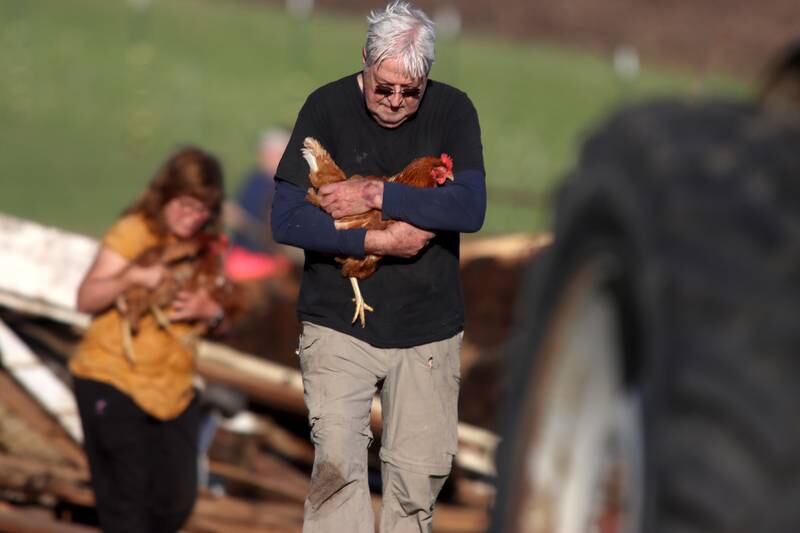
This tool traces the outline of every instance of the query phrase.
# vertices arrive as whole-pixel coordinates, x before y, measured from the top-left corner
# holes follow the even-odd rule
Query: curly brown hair
[[[206,224],[206,231],[215,234],[221,231],[221,212],[224,195],[224,180],[222,167],[218,159],[209,153],[195,146],[186,146],[171,154],[161,166],[145,191],[135,202],[124,211],[123,215],[138,214],[143,216],[151,230],[160,237],[166,236],[169,232],[162,210],[168,202],[177,197],[187,195],[197,198],[209,209],[210,215]]]

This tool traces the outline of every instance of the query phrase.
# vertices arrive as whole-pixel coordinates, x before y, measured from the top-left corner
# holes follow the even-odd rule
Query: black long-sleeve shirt
[[[345,332],[376,346],[385,348],[413,346],[448,338],[462,329],[464,316],[458,264],[459,233],[478,231],[483,222],[486,206],[485,174],[477,113],[465,93],[444,84],[429,80],[418,112],[397,128],[384,128],[372,120],[354,74],[320,88],[310,95],[300,112],[289,144],[276,174],[277,184],[272,213],[273,235],[277,241],[306,249],[306,260],[298,306],[299,318]],[[305,201],[309,168],[299,152],[307,135],[319,140],[347,175],[394,175],[417,157],[447,153],[453,158],[455,180],[433,189],[420,189],[394,183],[385,183],[382,210],[384,218],[402,220],[436,233],[430,244],[412,259],[383,257],[374,275],[360,283],[365,300],[376,309],[367,315],[366,328],[350,322],[353,313],[352,294],[349,282],[342,276],[335,256],[364,257],[364,229],[337,231],[330,215]]]

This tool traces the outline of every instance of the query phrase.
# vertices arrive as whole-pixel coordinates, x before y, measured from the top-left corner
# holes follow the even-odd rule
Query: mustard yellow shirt
[[[112,385],[132,398],[135,403],[152,416],[164,420],[176,417],[183,411],[193,398],[192,378],[194,373],[195,346],[186,346],[184,339],[189,339],[190,326],[185,323],[174,323],[169,326],[169,331],[161,328],[150,313],[146,314],[140,322],[138,333],[133,339],[134,362],[129,361],[123,350],[121,316],[114,306],[95,316],[70,362],[70,370],[77,377],[104,382]],[[157,236],[152,233],[140,215],[129,215],[118,220],[108,231],[102,241],[102,245],[131,260],[144,250],[159,243]]]

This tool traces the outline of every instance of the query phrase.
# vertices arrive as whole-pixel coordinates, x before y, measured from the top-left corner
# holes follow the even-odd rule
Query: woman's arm
[[[112,305],[118,296],[134,285],[139,285],[151,288],[156,287],[165,274],[164,266],[156,265],[149,267],[142,267],[132,264],[123,256],[109,248],[102,246],[98,252],[93,263],[84,277],[79,287],[77,295],[77,309],[82,312],[96,314],[106,309]]]

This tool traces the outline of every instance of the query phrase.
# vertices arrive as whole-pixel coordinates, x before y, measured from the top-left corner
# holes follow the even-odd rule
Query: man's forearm
[[[290,183],[278,179],[274,198],[271,218],[273,237],[277,242],[317,252],[359,258],[364,256],[365,229],[336,230],[333,219],[325,213],[305,200],[305,191]]]
[[[422,189],[395,183],[387,183],[383,191],[382,208],[384,219],[403,220],[416,226],[434,231],[454,231],[468,233],[478,231],[483,224],[486,208],[486,190],[483,172],[477,171],[463,171],[456,174],[454,182],[434,189]]]
[[[388,248],[386,235],[384,231],[376,230],[368,230],[365,235],[364,242],[364,248],[365,254],[382,255],[388,255],[387,252]]]
[[[416,256],[436,234],[421,229],[401,221],[396,221],[385,230],[369,230],[365,236],[364,243],[365,253],[369,254],[382,255],[410,258]]]

